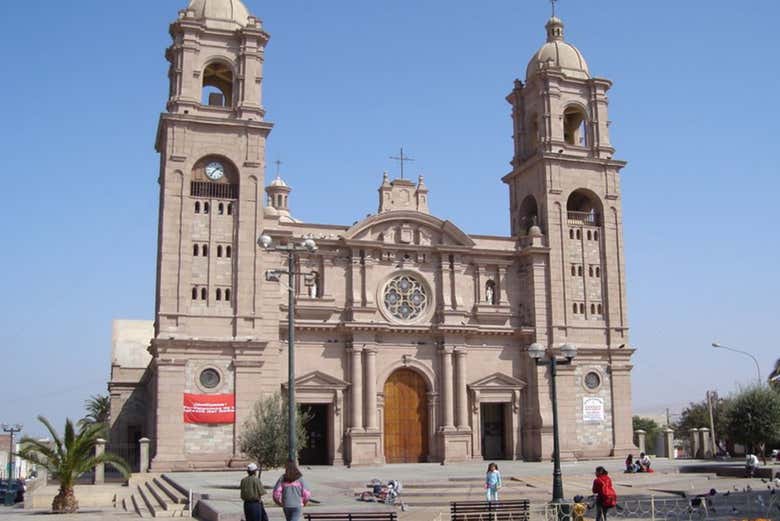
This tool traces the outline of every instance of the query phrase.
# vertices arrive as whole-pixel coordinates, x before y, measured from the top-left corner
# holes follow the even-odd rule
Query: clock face
[[[211,162],[206,166],[205,171],[206,176],[212,181],[216,181],[220,179],[224,176],[224,168],[222,164],[218,162]]]

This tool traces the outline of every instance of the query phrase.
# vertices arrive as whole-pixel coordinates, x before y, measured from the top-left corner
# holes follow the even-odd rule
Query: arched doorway
[[[428,435],[427,431],[428,417],[425,380],[415,371],[408,369],[399,369],[392,373],[384,385],[384,448],[386,463],[403,463],[422,462],[427,460],[428,452]]]

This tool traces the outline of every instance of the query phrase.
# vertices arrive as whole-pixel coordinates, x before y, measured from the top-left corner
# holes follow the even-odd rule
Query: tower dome
[[[568,77],[582,79],[587,79],[591,78],[585,59],[580,51],[574,46],[564,41],[564,25],[561,19],[552,16],[546,23],[547,41],[531,59],[527,67],[526,76],[526,81],[530,80],[539,70],[544,69],[558,70]]]
[[[233,29],[246,26],[250,15],[249,11],[241,0],[191,0],[186,10],[193,12],[195,18],[204,19],[211,23],[217,28]]]

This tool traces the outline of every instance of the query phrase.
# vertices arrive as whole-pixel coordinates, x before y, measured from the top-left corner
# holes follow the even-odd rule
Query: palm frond
[[[57,452],[61,455],[63,452],[63,448],[62,441],[57,432],[51,424],[48,419],[41,415],[37,416],[37,418],[40,422],[44,424],[52,438],[57,448]]]
[[[69,448],[72,447],[75,436],[75,429],[72,421],[68,418],[66,421],[64,435],[64,445]]]

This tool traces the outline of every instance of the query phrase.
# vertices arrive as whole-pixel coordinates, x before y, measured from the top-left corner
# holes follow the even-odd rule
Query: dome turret
[[[206,19],[207,25],[211,25],[215,28],[228,29],[234,29],[247,26],[250,15],[249,11],[241,0],[191,0],[186,10],[191,11],[196,19]]]
[[[585,59],[580,51],[574,46],[564,41],[564,25],[561,19],[552,16],[546,23],[547,41],[531,59],[527,67],[526,76],[526,81],[530,80],[537,72],[543,69],[556,70],[571,78],[586,79],[591,78]]]

